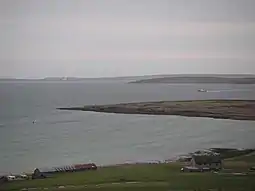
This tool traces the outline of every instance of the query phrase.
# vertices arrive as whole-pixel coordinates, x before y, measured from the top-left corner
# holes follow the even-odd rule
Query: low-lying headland
[[[155,78],[145,79],[133,81],[129,82],[132,83],[172,83],[176,84],[185,83],[189,84],[192,83],[200,83],[211,84],[209,83],[216,84],[255,84],[255,77],[228,77],[210,76],[206,75],[204,76],[177,76],[163,77]]]
[[[203,117],[223,119],[242,120],[255,120],[255,100],[199,100],[197,101],[168,101],[150,102],[130,103],[126,103],[110,105],[92,105],[81,107],[59,108],[57,109],[66,110],[71,110],[88,111],[110,113],[133,114],[161,115],[174,115],[190,117]]]

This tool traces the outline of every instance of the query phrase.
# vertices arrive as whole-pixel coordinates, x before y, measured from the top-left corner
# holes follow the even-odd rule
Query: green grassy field
[[[177,190],[179,191],[184,190],[188,191],[195,190],[214,190],[245,191],[243,190],[251,191],[255,190],[255,173],[249,173],[246,175],[236,175],[224,172],[216,174],[214,173],[180,173],[181,163],[171,163],[169,164],[160,164],[128,165],[100,168],[96,171],[94,171],[71,173],[63,173],[57,174],[50,178],[39,180],[32,180],[11,182],[0,186],[0,190],[8,191],[9,190],[20,190],[26,188],[37,188],[33,190],[72,190],[77,191],[86,190],[90,191],[97,190],[121,190],[125,191],[148,190],[146,191],[155,190],[159,191],[172,190]],[[231,169],[231,172],[248,172],[249,168],[255,165],[255,153],[224,160],[224,167],[227,169]]]

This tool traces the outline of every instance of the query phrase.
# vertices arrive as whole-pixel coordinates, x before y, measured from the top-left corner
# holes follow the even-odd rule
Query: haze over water
[[[177,116],[157,116],[110,114],[74,111],[60,111],[55,109],[59,107],[78,106],[90,104],[110,104],[128,102],[171,100],[223,99],[255,99],[255,85],[242,85],[202,84],[163,85],[155,84],[127,84],[123,82],[112,81],[62,82],[16,82],[0,82],[0,89],[0,173],[18,172],[32,170],[37,167],[67,165],[75,163],[81,163],[94,162],[99,165],[122,163],[128,161],[165,160],[180,154],[185,154],[199,149],[215,147],[255,148],[255,122],[249,121],[218,120],[203,118],[189,118]],[[202,88],[208,89],[209,93],[200,93],[196,91]]]

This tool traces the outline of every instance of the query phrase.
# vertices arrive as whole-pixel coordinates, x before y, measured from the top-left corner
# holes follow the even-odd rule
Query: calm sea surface
[[[218,120],[203,118],[191,118],[175,116],[157,116],[109,114],[74,111],[57,111],[56,107],[79,106],[89,104],[110,104],[128,102],[169,100],[214,99],[222,98],[227,99],[255,99],[255,85],[204,85],[198,84],[188,85],[127,84],[120,82],[91,82],[0,82],[0,174],[12,172],[30,171],[36,167],[55,166],[91,162],[104,165],[133,161],[164,160],[199,149],[214,147],[255,148],[255,122],[249,121]],[[207,93],[200,93],[196,91],[202,88],[211,90]]]

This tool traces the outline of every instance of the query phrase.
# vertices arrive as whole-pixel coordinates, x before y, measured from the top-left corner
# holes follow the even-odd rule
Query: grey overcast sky
[[[255,74],[255,0],[0,0],[0,77],[38,78],[50,76],[66,76],[89,77],[157,74],[198,73],[232,73]]]

